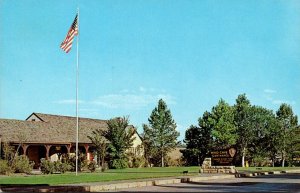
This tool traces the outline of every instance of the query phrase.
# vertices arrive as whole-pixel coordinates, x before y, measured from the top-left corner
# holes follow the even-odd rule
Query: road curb
[[[106,184],[85,185],[79,186],[81,185],[58,186],[36,186],[14,187],[4,187],[0,188],[0,192],[2,190],[6,192],[97,192],[117,190],[119,189],[134,188],[150,186],[157,186],[161,185],[181,183],[198,182],[209,180],[222,179],[235,178],[235,176],[230,174],[223,174],[225,175],[205,176],[199,176],[181,177],[165,179],[157,179],[145,180],[129,182],[125,182]]]
[[[186,183],[191,182],[199,182],[209,180],[222,179],[226,179],[235,178],[235,175],[228,174],[228,175],[211,176],[207,177],[200,177],[202,176],[197,177],[193,177],[189,178],[186,180],[188,182]]]
[[[239,173],[235,174],[235,177],[239,178],[244,177],[253,177],[263,175],[273,175],[287,173],[291,173],[300,172],[300,170],[281,170],[283,171],[278,171],[264,172],[260,172],[244,173]]]
[[[285,173],[300,173],[300,170],[290,170],[286,171],[285,170],[281,171],[263,172],[242,173],[238,173],[234,175],[230,174],[217,175],[207,176],[193,176],[177,177],[165,179],[150,179],[137,181],[123,182],[117,182],[115,181],[110,184],[106,183],[105,184],[85,185],[76,184],[72,185],[56,186],[27,186],[11,187],[13,186],[7,187],[0,187],[0,192],[4,191],[5,192],[97,192],[117,190],[119,189],[134,188],[150,186],[156,186],[168,184],[185,183],[200,182],[209,180],[224,179],[259,176],[262,175],[273,175]]]
[[[222,179],[235,178],[235,176],[233,175],[227,174],[229,175],[208,176],[204,177],[199,176],[183,177],[179,178],[163,179],[156,180],[156,179],[145,181],[140,181],[124,183],[105,184],[101,185],[90,185],[89,187],[89,191],[92,192],[110,191],[114,190],[130,188],[135,188],[149,186],[156,186],[170,184],[184,183],[195,182],[199,182],[207,180]]]

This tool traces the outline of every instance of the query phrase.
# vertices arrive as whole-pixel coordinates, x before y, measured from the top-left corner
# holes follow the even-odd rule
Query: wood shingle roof
[[[18,142],[21,134],[24,136],[27,143],[75,143],[76,139],[76,117],[65,116],[45,114],[39,113],[33,113],[24,121],[20,120],[4,119],[0,119],[0,135],[2,135],[2,141]],[[87,136],[91,134],[93,130],[98,129],[107,129],[107,120],[102,120],[86,118],[79,118],[79,143],[91,143]],[[37,117],[41,120],[37,121],[29,121],[31,116]]]

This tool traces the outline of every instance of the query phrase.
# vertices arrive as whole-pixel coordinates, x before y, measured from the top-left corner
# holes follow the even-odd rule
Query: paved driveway
[[[116,192],[300,192],[300,173],[295,173],[293,174],[280,174],[274,175],[260,176],[249,178],[242,178],[226,179],[215,181],[206,181],[194,183],[187,183],[171,184],[156,186],[145,187],[139,188],[121,189]]]

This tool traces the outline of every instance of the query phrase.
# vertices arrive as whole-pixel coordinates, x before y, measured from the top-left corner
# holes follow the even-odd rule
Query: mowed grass
[[[0,184],[4,185],[17,184],[41,184],[48,185],[69,184],[73,184],[95,182],[101,182],[114,181],[135,179],[156,178],[161,177],[182,176],[184,171],[188,171],[188,175],[196,175],[199,171],[199,167],[168,167],[162,168],[158,167],[148,168],[132,168],[122,169],[108,170],[104,172],[86,173],[78,173],[77,177],[74,173],[59,174],[43,175],[20,175],[4,176],[0,176]]]
[[[70,184],[74,184],[96,182],[101,182],[116,181],[125,180],[142,179],[149,178],[170,177],[183,176],[183,171],[188,171],[188,175],[198,175],[199,169],[200,169],[197,165],[192,167],[168,167],[160,168],[162,167],[144,168],[136,168],[118,169],[114,169],[108,170],[104,172],[97,172],[93,173],[83,172],[78,173],[78,177],[73,173],[59,174],[43,175],[26,175],[14,174],[10,176],[0,176],[0,185],[28,185],[32,184],[41,185],[49,185]],[[300,170],[300,167],[264,167],[260,170],[256,170],[260,167],[250,167],[246,168],[240,167],[235,168],[240,172],[251,172],[258,171],[256,172],[267,171],[271,171],[294,170]]]

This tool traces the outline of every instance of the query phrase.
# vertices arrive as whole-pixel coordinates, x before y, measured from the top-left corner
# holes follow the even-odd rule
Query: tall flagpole
[[[79,130],[79,125],[78,108],[78,87],[79,71],[79,6],[77,9],[77,24],[78,28],[77,41],[77,57],[76,74],[76,177],[78,173],[78,146]]]

